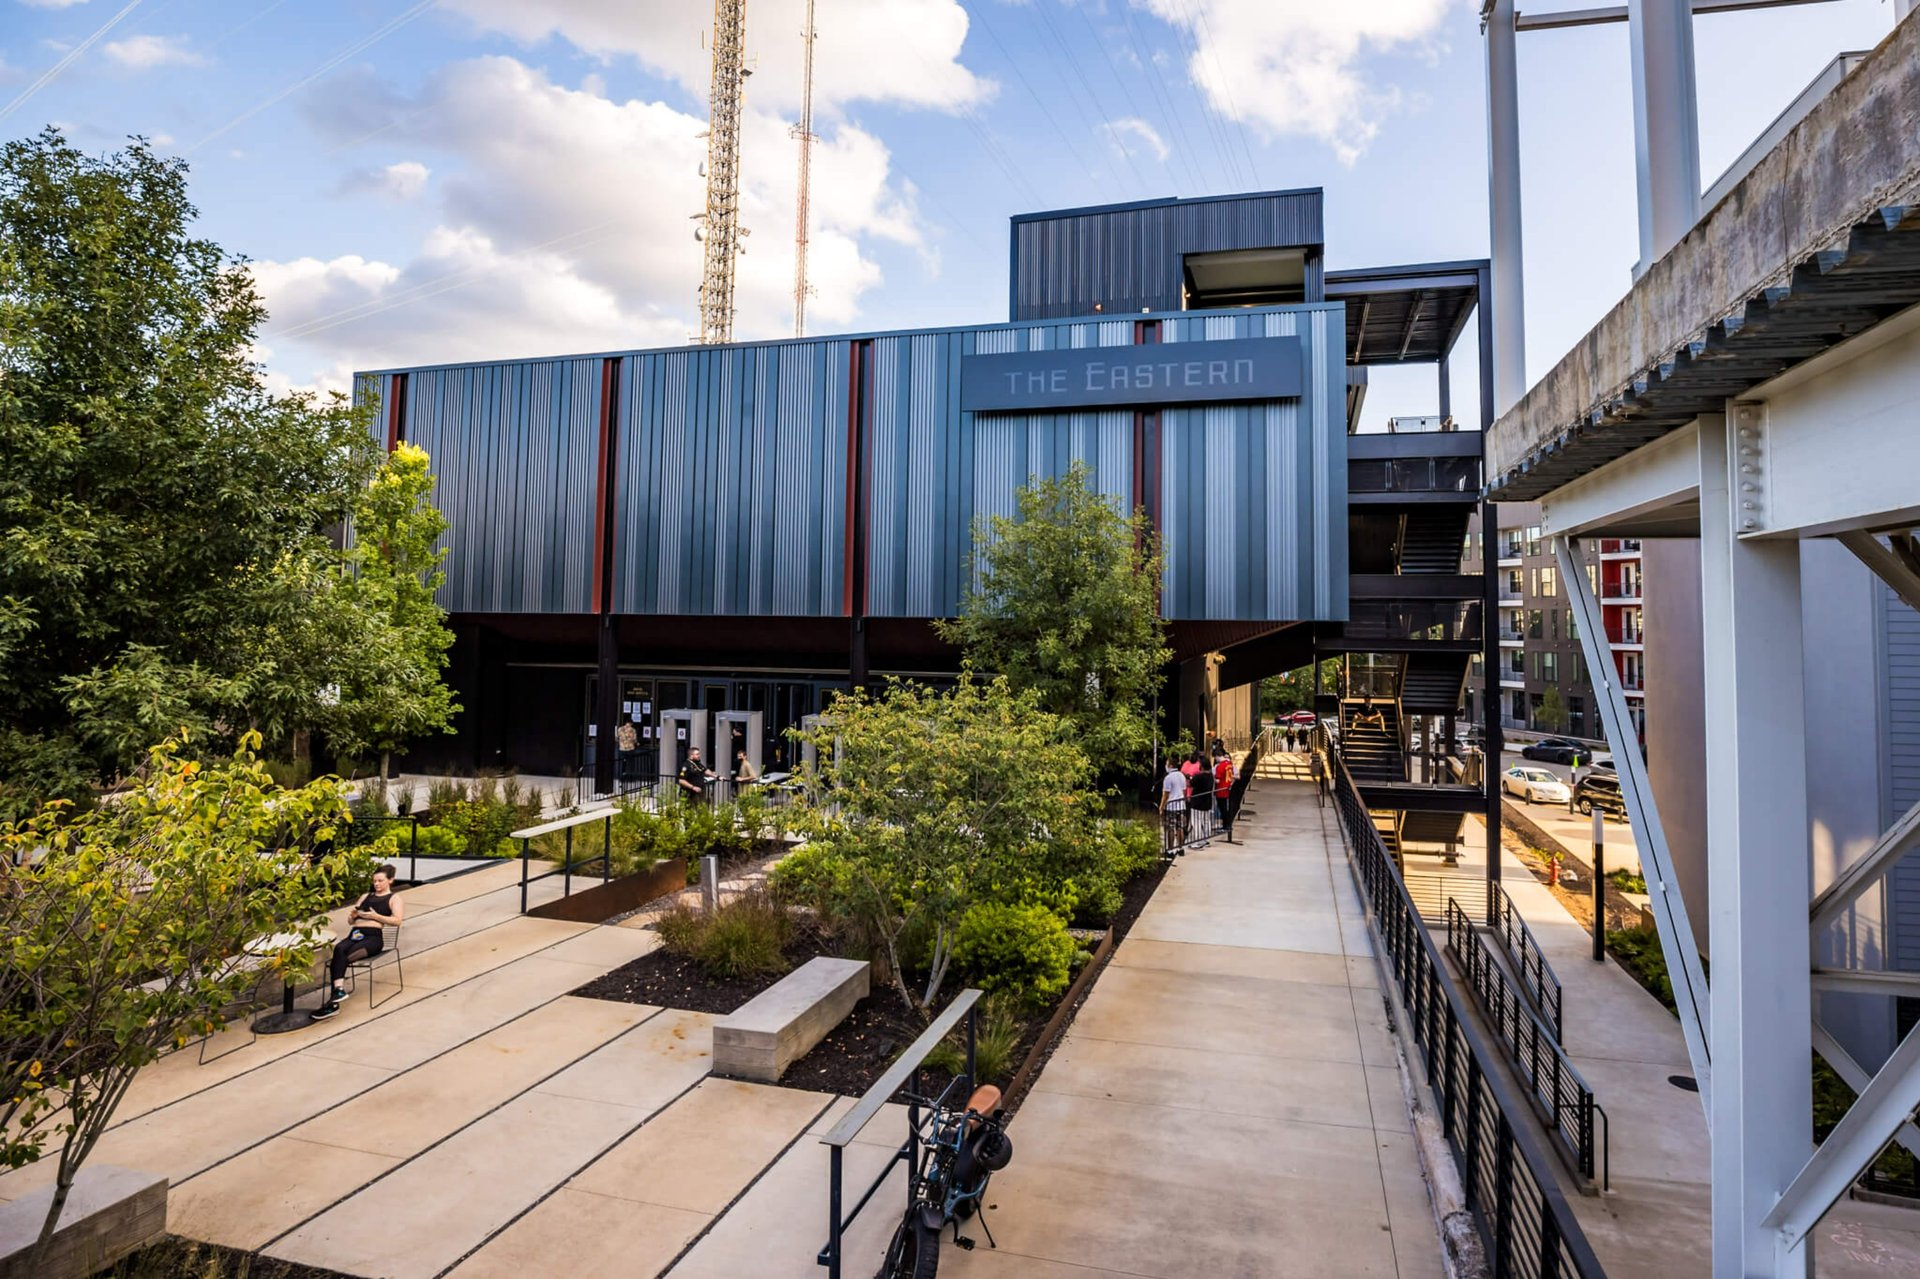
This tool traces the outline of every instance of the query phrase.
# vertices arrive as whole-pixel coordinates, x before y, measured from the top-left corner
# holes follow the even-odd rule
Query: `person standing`
[[[714,775],[706,767],[701,758],[701,751],[697,746],[689,749],[687,759],[678,774],[677,785],[686,799],[697,802],[705,799],[709,785],[714,779]]]
[[[1212,772],[1214,787],[1214,806],[1228,844],[1233,844],[1232,830],[1236,813],[1231,802],[1233,787],[1236,777],[1236,770],[1230,754],[1221,750],[1217,755]]]
[[[1212,778],[1203,753],[1196,749],[1182,766],[1182,772],[1188,783],[1188,810],[1191,815],[1189,823],[1190,832],[1198,841],[1198,847],[1210,846],[1214,811]]]
[[[1171,754],[1166,757],[1164,774],[1161,781],[1159,796],[1159,808],[1162,818],[1163,857],[1170,858],[1184,853],[1187,800],[1187,780],[1181,769],[1181,760]]]
[[[614,734],[617,754],[617,780],[623,784],[630,784],[634,780],[639,742],[638,730],[630,717],[625,717],[617,727]]]

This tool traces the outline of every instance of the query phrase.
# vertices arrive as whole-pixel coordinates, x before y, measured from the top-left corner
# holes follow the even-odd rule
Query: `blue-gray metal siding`
[[[821,616],[843,613],[849,346],[846,340],[807,341],[642,353],[623,358],[619,394],[612,608],[619,613]]]
[[[1305,297],[1310,303],[1324,298],[1324,271],[1318,249],[1323,243],[1321,192],[1310,190],[1202,200],[1176,200],[1015,220],[1012,229],[1011,274],[1011,317],[1016,320],[1043,320],[1090,315],[1098,302],[1109,315],[1181,310],[1185,254],[1274,247],[1310,247]]]
[[[436,481],[432,499],[449,522],[442,544],[450,549],[439,600],[450,612],[559,613],[590,611],[601,363],[598,358],[569,358],[497,365],[423,370],[408,374],[402,437],[427,451]],[[378,379],[382,406],[375,429],[384,441],[392,378]]]
[[[1884,750],[1886,803],[1881,819],[1886,826],[1920,802],[1920,616],[1882,584],[1885,647],[1884,666],[1886,709]],[[1892,943],[1895,953],[1893,968],[1920,972],[1920,855],[1910,853],[1897,864],[1892,875]]]
[[[1164,558],[1163,615],[1172,620],[1343,620],[1347,617],[1345,381],[1343,359],[1344,308],[1319,306],[1160,317],[1164,342],[1298,335],[1306,339],[1306,392],[1297,400],[1162,411],[1159,498]],[[1016,415],[976,415],[959,409],[959,362],[963,354],[1129,345],[1134,325],[1129,319],[1075,324],[1038,323],[875,339],[868,461],[870,531],[867,611],[874,616],[950,616],[958,609],[972,526],[980,516],[1012,513],[1015,490],[1033,480],[1062,475],[1075,460],[1088,463],[1097,489],[1127,503],[1133,489],[1132,410]]]
[[[1166,564],[1162,612],[1171,620],[1346,620],[1348,609],[1346,437],[1344,426],[1344,308],[1336,305],[1170,318],[1163,327],[1163,342],[1185,342],[1299,334],[1306,339],[1306,390],[1301,399],[1260,404],[1179,408],[1163,412],[1161,434],[1161,515]]]

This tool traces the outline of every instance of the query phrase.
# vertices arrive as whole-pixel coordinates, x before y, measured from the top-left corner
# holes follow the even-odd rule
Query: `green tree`
[[[1314,666],[1309,664],[1285,674],[1269,677],[1261,682],[1261,715],[1269,717],[1301,709],[1313,709],[1314,685]],[[1321,662],[1321,688],[1324,693],[1333,694],[1339,690],[1340,658],[1328,658]]]
[[[345,753],[380,752],[382,783],[388,775],[391,752],[413,738],[431,732],[452,732],[451,716],[460,709],[442,678],[453,636],[434,597],[445,576],[440,567],[448,552],[437,544],[448,523],[429,500],[434,483],[426,451],[405,442],[394,451],[358,499],[353,519],[354,542],[344,555],[349,570],[337,585],[334,603],[346,616],[340,630],[362,627],[363,637],[331,698],[336,708],[325,720],[332,744]]]
[[[220,746],[250,726],[276,737],[321,714],[317,695],[352,636],[325,636],[313,599],[328,532],[349,516],[377,461],[367,413],[340,400],[268,394],[251,355],[264,310],[244,266],[192,231],[184,164],[157,157],[142,140],[107,158],[88,158],[53,130],[0,148],[0,816],[22,814],[49,793],[77,797],[139,761],[146,747],[185,724],[197,745]]]
[[[232,760],[207,764],[182,757],[178,740],[156,748],[117,801],[76,814],[64,800],[50,803],[26,819],[0,826],[0,1118],[0,1167],[20,1167],[58,1149],[55,1194],[40,1240],[49,1240],[68,1192],[141,1065],[223,1025],[225,1010],[263,979],[308,972],[322,943],[326,909],[344,899],[351,867],[345,853],[312,858],[347,814],[341,786],[331,778],[292,792],[276,787],[256,756],[259,736],[246,734]],[[247,959],[250,943],[284,933],[271,951]]]
[[[1092,770],[1072,723],[1043,709],[1037,691],[1015,689],[1003,675],[986,682],[965,671],[956,687],[941,692],[897,682],[878,698],[860,692],[837,699],[825,721],[809,733],[824,763],[821,782],[833,802],[832,815],[815,821],[806,869],[817,890],[831,893],[838,908],[859,918],[877,953],[875,957],[910,1009],[928,1013],[948,976],[961,919],[978,902],[1042,906],[1064,919],[1105,874]],[[908,967],[926,972],[917,990],[909,984]]]
[[[1536,727],[1555,733],[1564,732],[1569,719],[1567,706],[1557,686],[1549,686],[1542,695],[1541,701],[1534,713]]]
[[[1042,708],[1069,721],[1082,750],[1100,771],[1141,766],[1152,747],[1154,731],[1152,703],[1170,656],[1158,610],[1161,562],[1157,538],[1143,510],[1127,516],[1117,502],[1090,488],[1087,466],[1077,461],[1065,475],[1019,489],[1016,518],[996,517],[975,524],[968,588],[956,620],[935,623],[942,637],[961,646],[974,668],[1004,673],[1015,688],[1034,691]]]

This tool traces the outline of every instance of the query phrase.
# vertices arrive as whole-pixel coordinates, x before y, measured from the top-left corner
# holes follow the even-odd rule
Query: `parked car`
[[[1586,758],[1594,755],[1592,749],[1570,740],[1558,738],[1546,738],[1527,744],[1520,752],[1523,758],[1551,763],[1570,764],[1577,758]]]
[[[1303,727],[1310,728],[1316,725],[1318,718],[1314,710],[1300,709],[1292,713],[1290,717],[1292,723],[1297,727]]]
[[[1569,802],[1571,793],[1566,783],[1547,770],[1516,765],[1502,773],[1501,788],[1504,794],[1516,795],[1530,803],[1550,803],[1563,805]]]
[[[1589,814],[1596,808],[1609,815],[1625,821],[1627,813],[1618,775],[1597,767],[1575,782],[1572,794],[1574,807],[1582,814]]]

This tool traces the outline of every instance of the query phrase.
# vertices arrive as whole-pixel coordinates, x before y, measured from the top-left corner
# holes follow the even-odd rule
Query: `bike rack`
[[[911,1173],[918,1163],[920,1118],[918,1102],[910,1104],[908,1139],[896,1150],[850,1212],[842,1217],[843,1151],[886,1104],[920,1068],[925,1059],[965,1015],[967,1022],[965,1093],[970,1095],[974,1082],[978,1013],[976,1005],[982,996],[981,990],[970,988],[962,991],[821,1140],[830,1149],[829,1240],[816,1255],[816,1264],[827,1267],[829,1279],[841,1279],[843,1235],[885,1182],[896,1162],[907,1162],[909,1205],[914,1188]]]

